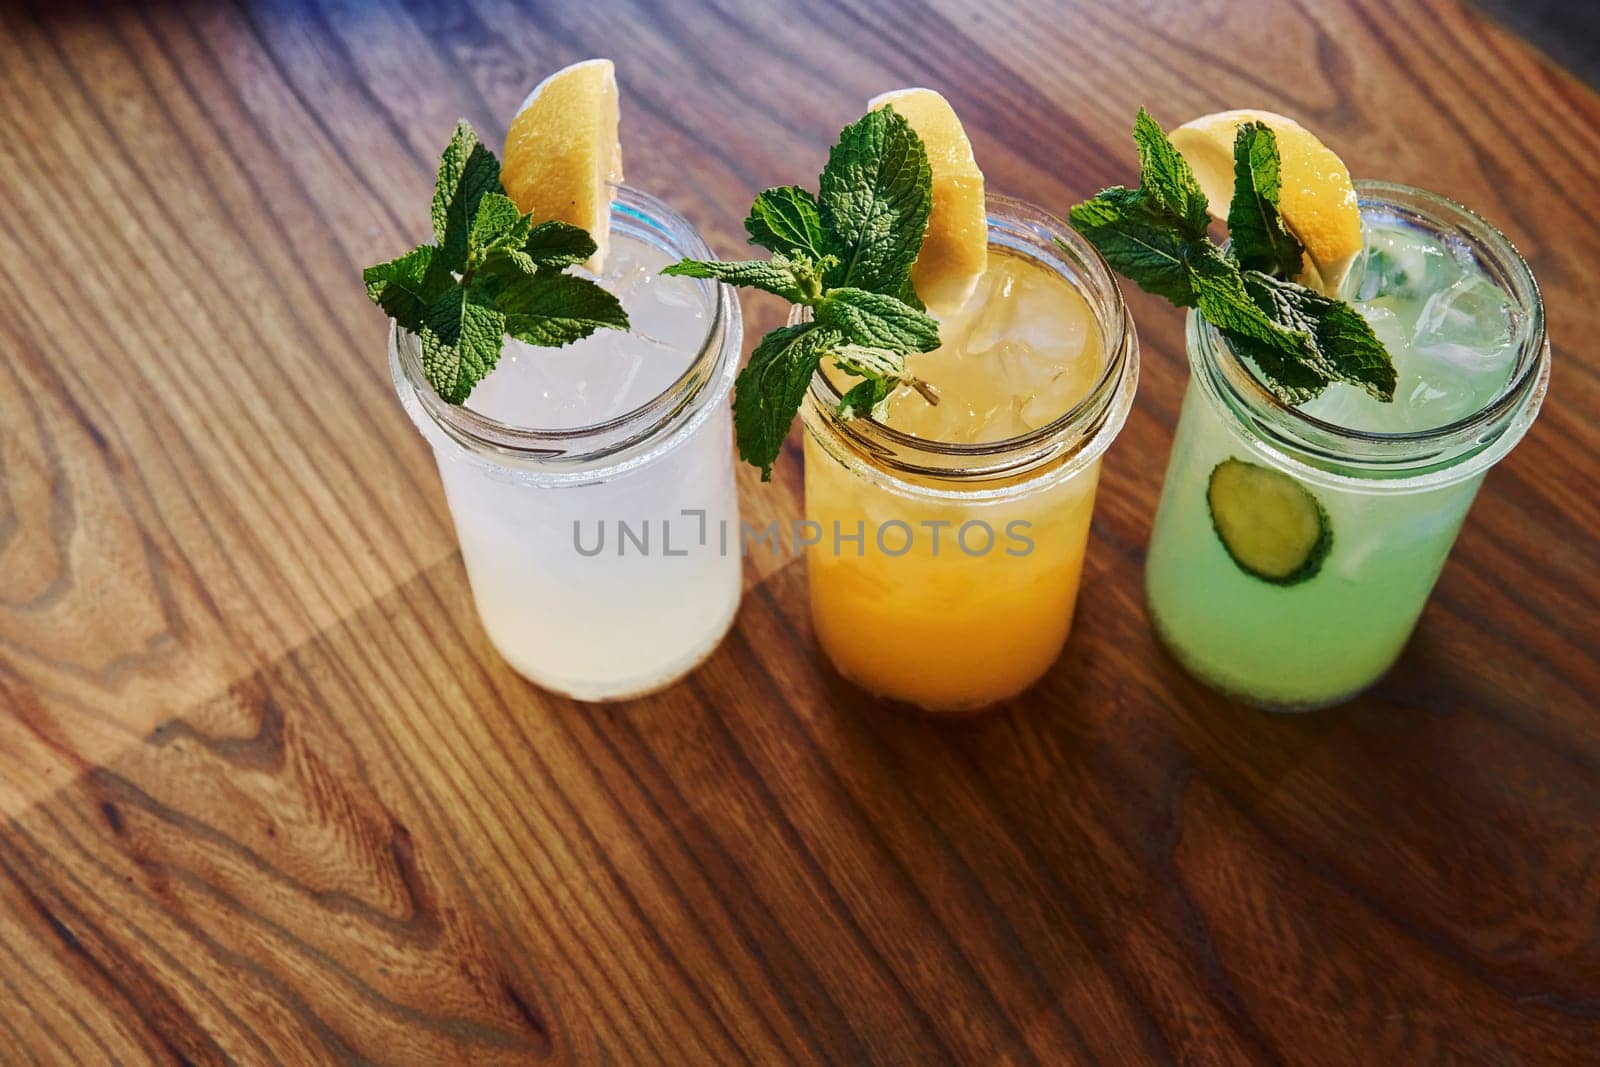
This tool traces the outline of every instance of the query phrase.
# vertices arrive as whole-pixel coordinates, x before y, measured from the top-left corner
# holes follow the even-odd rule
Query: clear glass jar
[[[699,281],[695,286],[707,327],[697,351],[682,353],[686,369],[663,391],[633,409],[591,424],[548,428],[510,424],[441,400],[423,377],[418,340],[411,334],[391,332],[390,365],[400,401],[434,451],[480,618],[496,650],[521,674],[547,689],[585,701],[622,699],[665,688],[712,653],[732,623],[742,591],[728,395],[739,361],[742,331],[739,305],[728,286]],[[611,211],[612,258],[631,241],[675,258],[711,258],[710,250],[688,221],[654,198],[622,185]]]
[[[1195,312],[1187,320],[1187,346],[1191,372],[1147,557],[1146,586],[1152,621],[1164,642],[1189,671],[1212,686],[1253,704],[1280,710],[1304,710],[1342,702],[1370,686],[1391,667],[1410,636],[1486,472],[1518,443],[1540,410],[1551,363],[1540,292],[1528,266],[1502,233],[1458,204],[1424,191],[1388,183],[1358,182],[1364,218],[1396,221],[1469,249],[1486,276],[1509,295],[1514,317],[1515,360],[1507,384],[1486,407],[1437,429],[1391,434],[1345,429],[1285,405],[1265,388],[1247,363]],[[1273,584],[1247,573],[1231,559],[1214,527],[1206,496],[1212,472],[1227,459],[1238,459],[1287,474],[1321,504],[1331,541],[1319,571],[1296,584]]]
[[[1090,392],[1052,421],[1022,436],[990,443],[960,444],[925,440],[865,418],[838,419],[839,391],[823,372],[815,376],[804,404],[806,515],[817,542],[806,551],[813,620],[819,643],[841,674],[874,693],[940,712],[970,711],[1017,694],[1037,680],[1057,658],[1070,631],[1103,453],[1124,425],[1137,384],[1139,363],[1135,329],[1111,273],[1097,253],[1061,220],[1018,200],[988,198],[990,251],[1016,254],[1063,279],[1085,297],[1105,362]]]

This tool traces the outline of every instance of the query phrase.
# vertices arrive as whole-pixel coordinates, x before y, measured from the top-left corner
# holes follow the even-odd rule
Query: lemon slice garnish
[[[1315,136],[1292,119],[1267,111],[1244,109],[1208,114],[1184,124],[1171,133],[1171,141],[1189,163],[1208,200],[1212,216],[1225,220],[1234,184],[1233,150],[1237,128],[1250,121],[1267,126],[1275,135],[1279,151],[1281,187],[1279,210],[1285,226],[1305,246],[1306,260],[1299,280],[1327,295],[1337,297],[1350,266],[1363,246],[1359,203],[1346,165]]]
[[[889,105],[905,119],[925,144],[932,176],[932,206],[925,238],[911,276],[918,295],[933,312],[948,314],[960,308],[972,294],[987,266],[987,224],[983,176],[975,162],[971,144],[953,108],[939,92],[924,88],[909,88],[883,93],[868,102],[869,111]]]
[[[576,63],[553,73],[530,92],[510,124],[502,157],[501,183],[521,211],[532,214],[536,222],[558,220],[586,229],[599,248],[587,266],[598,272],[608,246],[612,185],[622,180],[618,92],[613,63],[605,58]]]

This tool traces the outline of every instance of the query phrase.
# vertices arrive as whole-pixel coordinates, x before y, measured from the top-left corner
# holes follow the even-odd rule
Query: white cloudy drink
[[[691,279],[659,276],[660,268],[682,257],[709,254],[688,222],[651,197],[620,186],[611,213],[611,244],[597,281],[623,303],[629,330],[603,330],[563,348],[536,347],[508,338],[498,364],[460,407],[442,403],[422,376],[416,338],[397,330],[390,359],[402,402],[434,449],[479,613],[491,641],[514,669],[546,688],[583,700],[619,699],[656,690],[676,680],[710,654],[732,623],[741,587],[727,394],[738,362],[741,334],[739,308],[727,287]]]

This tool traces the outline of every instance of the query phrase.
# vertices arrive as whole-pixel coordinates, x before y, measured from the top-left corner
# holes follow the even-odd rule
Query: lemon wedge
[[[573,64],[550,75],[529,93],[510,124],[502,157],[501,183],[521,211],[532,214],[536,222],[558,220],[586,229],[599,248],[587,266],[598,272],[608,246],[612,185],[622,180],[618,90],[613,63],[606,59],[593,59]]]
[[[1268,111],[1245,109],[1209,114],[1186,123],[1171,132],[1172,143],[1189,163],[1208,200],[1213,216],[1225,220],[1234,184],[1233,147],[1238,126],[1254,121],[1273,130],[1279,150],[1281,187],[1279,208],[1284,224],[1306,249],[1306,259],[1299,281],[1327,295],[1337,297],[1351,265],[1363,246],[1359,204],[1348,170],[1342,160],[1309,131],[1290,118]]]
[[[987,266],[987,224],[983,176],[975,162],[971,145],[953,108],[940,93],[926,88],[907,88],[884,93],[869,101],[868,111],[891,105],[923,140],[929,160],[932,180],[932,207],[923,246],[911,274],[918,295],[934,313],[950,314],[961,307],[972,294]]]

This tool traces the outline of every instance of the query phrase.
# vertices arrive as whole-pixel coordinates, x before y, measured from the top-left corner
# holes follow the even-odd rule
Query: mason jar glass
[[[1065,223],[1023,202],[990,196],[987,221],[991,253],[1014,255],[1066,281],[1086,300],[1104,357],[1103,366],[1087,394],[1039,429],[1009,439],[973,445],[916,438],[869,418],[838,418],[839,390],[824,371],[815,374],[801,411],[805,427],[805,510],[810,532],[807,563],[813,623],[819,644],[842,675],[876,694],[939,712],[971,711],[1019,693],[1037,680],[1059,656],[1071,626],[1103,453],[1123,427],[1137,386],[1139,362],[1135,331],[1114,279],[1100,256]]]
[[[740,357],[741,319],[738,302],[728,286],[697,280],[675,292],[692,294],[675,305],[652,305],[654,315],[689,315],[699,322],[674,334],[700,340],[677,346],[649,336],[653,326],[618,292],[633,321],[629,335],[600,330],[611,358],[668,361],[648,368],[664,377],[682,368],[664,389],[623,412],[612,414],[621,385],[596,385],[599,398],[581,395],[546,426],[507,421],[504,403],[490,416],[473,405],[509,358],[460,407],[444,403],[423,376],[418,338],[398,330],[391,333],[390,365],[401,403],[434,451],[479,615],[493,645],[514,669],[543,688],[584,701],[622,699],[664,688],[694,668],[713,651],[731,625],[741,596],[741,572],[728,395]],[[612,245],[606,262],[628,272],[628,286],[691,280],[656,278],[654,268],[683,257],[712,258],[709,248],[686,220],[655,198],[621,185],[611,211]],[[529,348],[517,358],[557,359],[556,350]],[[585,419],[585,402],[603,417]],[[537,406],[537,388],[523,399]]]
[[[1304,710],[1340,703],[1368,688],[1392,666],[1410,636],[1486,472],[1521,440],[1540,408],[1549,378],[1550,354],[1540,293],[1528,266],[1504,236],[1472,212],[1432,193],[1388,183],[1356,183],[1365,221],[1400,224],[1453,245],[1506,294],[1512,312],[1514,359],[1506,385],[1480,410],[1436,428],[1404,433],[1364,432],[1326,422],[1280,402],[1218,332],[1192,311],[1187,322],[1187,348],[1191,371],[1147,556],[1146,587],[1152,622],[1167,647],[1192,674],[1213,687],[1252,704],[1279,710]],[[1312,577],[1287,585],[1265,581],[1235,564],[1214,525],[1207,494],[1214,470],[1231,458],[1283,473],[1316,499],[1327,527],[1326,556]]]

